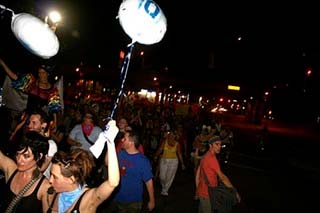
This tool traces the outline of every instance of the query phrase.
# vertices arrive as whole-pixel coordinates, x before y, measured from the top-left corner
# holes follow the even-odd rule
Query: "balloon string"
[[[14,11],[12,9],[8,8],[3,5],[0,5],[0,9],[4,10],[0,12],[2,13],[0,13],[1,14],[6,10],[11,12],[12,14],[13,15],[14,15]]]
[[[111,118],[114,119],[114,115],[116,111],[119,104],[120,99],[124,91],[124,86],[126,79],[128,69],[131,57],[131,55],[134,45],[134,43],[131,43],[130,46],[130,48],[124,60],[123,65],[121,69],[120,75],[122,79],[121,87],[120,88],[116,101],[114,105],[114,107],[111,114]]]

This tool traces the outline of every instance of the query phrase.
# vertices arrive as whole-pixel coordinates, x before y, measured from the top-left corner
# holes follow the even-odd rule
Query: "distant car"
[[[211,112],[216,113],[221,113],[229,111],[225,108],[221,106],[216,106],[218,107],[213,107],[215,108],[211,109]]]

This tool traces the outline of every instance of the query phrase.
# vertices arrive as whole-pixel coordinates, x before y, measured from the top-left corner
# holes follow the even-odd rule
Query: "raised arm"
[[[108,182],[111,187],[114,188],[118,186],[120,178],[119,169],[118,160],[115,147],[114,141],[111,141],[107,140],[107,149],[108,149],[107,153],[105,157],[105,161],[108,166],[108,171],[109,177]]]
[[[10,158],[4,154],[3,153],[0,149],[0,169],[4,172],[6,180],[6,182],[17,167],[15,162]]]
[[[0,64],[3,68],[9,77],[14,80],[17,80],[18,76],[8,67],[4,61],[0,58]]]
[[[23,116],[23,119],[19,122],[21,123],[18,123],[14,130],[11,134],[9,138],[9,141],[12,141],[15,137],[17,133],[25,124],[27,120],[27,116]]]
[[[94,198],[92,200],[93,204],[91,205],[97,206],[107,199],[118,185],[120,180],[119,168],[117,155],[114,142],[114,139],[119,131],[116,125],[115,121],[110,121],[108,124],[109,129],[101,133],[100,134],[98,140],[94,143],[96,144],[89,149],[93,152],[95,156],[99,156],[100,154],[96,154],[95,149],[99,149],[98,153],[103,150],[103,146],[99,146],[105,144],[103,143],[107,143],[107,152],[105,157],[105,161],[107,165],[108,169],[108,179],[106,180],[99,186],[92,191],[94,192],[89,194]]]

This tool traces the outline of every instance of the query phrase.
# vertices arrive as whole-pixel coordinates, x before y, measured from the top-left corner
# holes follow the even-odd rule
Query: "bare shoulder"
[[[88,189],[84,189],[86,190],[82,193],[85,193],[82,198],[80,204],[80,210],[84,212],[89,212],[86,210],[90,209],[93,210],[97,208],[97,206],[102,202],[99,202],[96,188],[92,188]]]
[[[80,205],[82,206],[81,208],[85,206],[95,206],[97,207],[99,205],[110,196],[114,189],[114,187],[111,187],[108,181],[106,181],[96,188],[91,188],[87,190],[86,191],[84,196],[83,197]]]
[[[5,159],[0,162],[4,163],[1,165],[1,169],[2,169],[5,175],[6,179],[7,182],[8,180],[15,171],[16,171],[17,167],[16,163],[11,159],[7,157]]]
[[[48,190],[51,186],[48,179],[46,178],[44,178],[41,183],[41,185],[38,191],[37,195],[38,199],[42,201],[42,205],[43,211],[47,211],[49,207],[52,203],[54,201],[55,193],[48,193]]]
[[[83,193],[84,193],[81,203],[88,203],[92,204],[97,196],[97,191],[96,189],[98,188],[87,188],[85,189],[84,189]]]
[[[50,184],[48,179],[46,178],[44,178],[39,189],[39,193],[41,196],[42,197],[43,195],[47,196],[48,192],[48,190],[51,186],[51,184]]]

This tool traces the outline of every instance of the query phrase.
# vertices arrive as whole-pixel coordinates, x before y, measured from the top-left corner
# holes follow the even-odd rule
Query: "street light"
[[[61,21],[62,19],[61,14],[57,11],[53,10],[55,11],[48,12],[50,13],[45,17],[45,21],[54,32],[56,31],[58,25]]]
[[[141,51],[140,53],[141,59],[142,64],[141,62],[142,65],[142,67],[143,69],[145,65],[144,58],[144,51]]]
[[[308,77],[312,74],[312,70],[310,69],[308,69],[306,73],[307,77]]]
[[[42,58],[47,59],[57,54],[59,47],[59,43],[58,39],[54,33],[54,31],[49,28],[48,29],[48,25],[38,18],[27,13],[23,13],[15,14],[14,11],[0,4],[0,16],[3,11],[10,11],[12,14],[11,25],[11,29],[13,33],[19,42],[28,50],[32,53]]]
[[[312,73],[312,69],[310,68],[309,67],[306,71],[306,74],[304,80],[304,86],[303,91],[304,93],[307,92],[307,81],[308,77],[310,77]]]

